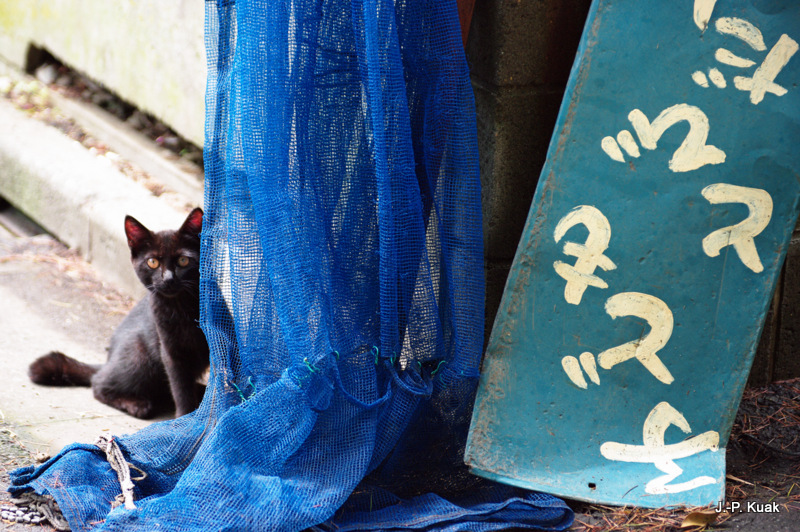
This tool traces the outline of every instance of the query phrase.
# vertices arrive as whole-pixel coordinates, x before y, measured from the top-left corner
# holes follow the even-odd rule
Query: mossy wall
[[[187,139],[202,147],[204,127],[204,96],[206,73],[204,42],[204,2],[187,0],[158,1],[154,0],[1,0],[0,5],[0,59],[24,70],[30,46],[46,50],[62,62],[79,71],[137,107],[158,117]]]

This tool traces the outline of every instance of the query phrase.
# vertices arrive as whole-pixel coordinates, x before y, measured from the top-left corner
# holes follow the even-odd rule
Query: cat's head
[[[188,292],[196,294],[198,289],[199,275],[200,241],[203,212],[200,208],[195,208],[187,217],[179,229],[154,232],[148,229],[132,216],[126,216],[124,225],[134,270],[141,281],[149,291],[167,297],[175,297],[182,293]]]

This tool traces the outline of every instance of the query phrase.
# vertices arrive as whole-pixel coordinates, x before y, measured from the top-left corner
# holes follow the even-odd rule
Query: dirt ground
[[[710,530],[729,531],[790,532],[800,530],[800,401],[800,378],[788,381],[778,382],[762,388],[752,388],[745,391],[733,428],[727,452],[727,474],[726,501],[729,512],[717,513],[712,507],[672,510],[660,510],[609,507],[579,503],[570,504],[576,513],[576,520],[570,530],[590,532],[610,530],[628,530],[665,532]]]
[[[8,508],[12,506],[10,494],[5,490],[9,483],[9,477],[8,472],[19,467],[23,467],[35,463],[34,456],[19,440],[8,424],[0,421],[0,508]],[[0,520],[0,529],[5,531],[18,532],[35,530],[54,530],[50,527],[40,526],[35,527],[18,524],[5,520]]]

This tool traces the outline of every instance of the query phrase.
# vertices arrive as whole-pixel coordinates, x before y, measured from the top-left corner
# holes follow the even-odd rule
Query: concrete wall
[[[779,282],[767,318],[748,383],[751,386],[759,386],[775,381],[800,377],[800,303],[800,224],[795,229],[788,251]]]
[[[506,279],[525,222],[555,123],[563,93],[575,55],[591,0],[482,0],[476,2],[466,50],[471,67],[473,87],[475,92],[483,192],[484,235],[487,290],[486,310],[487,338],[500,302]]]
[[[137,107],[158,117],[187,139],[202,147],[204,126],[204,96],[206,73],[204,42],[204,1],[192,0],[1,0],[0,5],[0,57],[20,69],[25,68],[31,46],[45,49],[64,63],[93,79]]]

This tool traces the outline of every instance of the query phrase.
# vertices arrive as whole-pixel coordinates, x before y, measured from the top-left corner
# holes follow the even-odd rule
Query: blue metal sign
[[[800,192],[800,3],[795,0],[701,0],[682,2],[630,0],[596,0],[592,7],[553,138],[488,346],[465,458],[474,473],[503,482],[582,500],[653,507],[714,504],[724,499],[725,447],[797,215]]]

